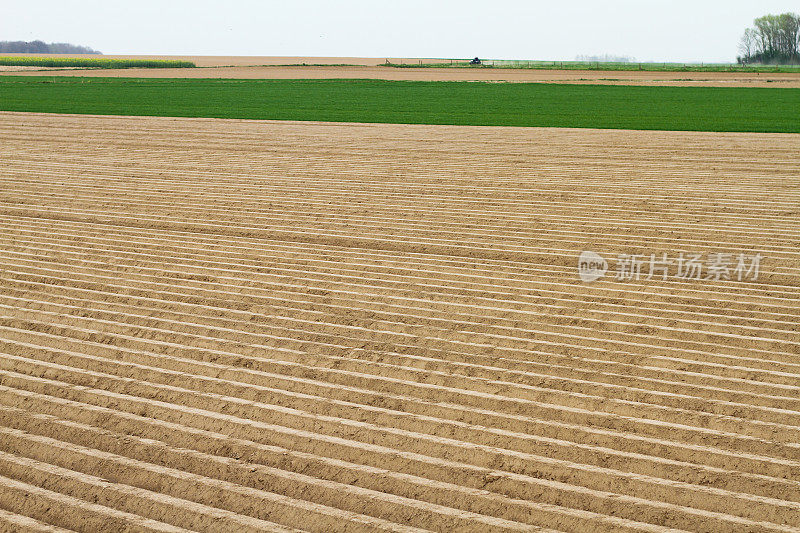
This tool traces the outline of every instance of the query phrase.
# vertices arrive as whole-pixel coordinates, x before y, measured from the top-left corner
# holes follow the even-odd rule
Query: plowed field
[[[417,531],[799,531],[800,522],[800,135],[271,122],[0,113],[0,531]],[[695,252],[764,255],[758,279],[615,279],[613,272],[592,284],[580,281],[576,261],[584,249],[604,255]]]
[[[549,70],[510,68],[475,69],[469,68],[395,68],[384,66],[386,62],[409,65],[421,62],[427,64],[452,62],[446,59],[326,57],[197,56],[176,56],[140,55],[115,56],[101,56],[110,59],[154,59],[190,61],[203,68],[138,68],[116,69],[56,68],[0,66],[0,76],[11,75],[147,78],[248,79],[376,79],[398,81],[465,81],[623,85],[796,88],[800,87],[800,73],[792,73],[615,71],[585,70]],[[50,54],[2,54],[8,56],[64,57]],[[97,58],[97,55],[72,55],[69,57]]]
[[[65,68],[43,69],[39,67],[0,67],[0,75],[62,76],[133,78],[256,79],[376,79],[398,81],[465,81],[620,85],[708,87],[749,87],[800,88],[800,74],[794,73],[695,72],[607,71],[547,70],[527,69],[412,68],[396,68],[381,66],[269,66],[218,66],[202,68],[156,69],[129,68],[125,69],[75,69]]]

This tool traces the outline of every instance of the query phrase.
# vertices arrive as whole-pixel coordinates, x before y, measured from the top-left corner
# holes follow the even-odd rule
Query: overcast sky
[[[4,1],[0,18],[0,40],[39,40],[87,45],[108,54],[412,57],[474,57],[514,59],[573,60],[578,55],[630,55],[641,61],[734,61],[737,54],[737,43],[745,28],[759,15],[800,10],[800,2],[776,0],[665,0],[551,1],[543,2],[500,0],[488,1],[418,1],[344,0],[336,1],[296,0],[275,1],[231,0],[214,2],[199,0],[138,0],[134,1],[94,0],[37,0],[24,2]]]

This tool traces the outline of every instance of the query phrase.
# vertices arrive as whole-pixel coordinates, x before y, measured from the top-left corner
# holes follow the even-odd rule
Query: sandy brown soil
[[[111,69],[105,70],[20,68],[0,66],[0,74],[111,77],[194,78],[267,79],[380,79],[400,81],[462,81],[575,83],[630,85],[777,87],[800,88],[800,74],[703,73],[591,71],[505,69],[421,68],[394,68],[381,66],[388,58],[317,57],[197,56],[102,56],[104,57],[132,59],[176,59],[194,61],[200,69]],[[389,62],[415,64],[420,59],[389,58]],[[449,62],[441,59],[421,59],[424,63]],[[303,62],[313,66],[301,66]]]
[[[43,530],[49,524],[75,531],[376,531],[667,531],[797,531],[800,518],[800,135],[653,132],[90,117],[1,113],[0,123],[0,530]],[[587,248],[605,255],[682,251],[765,254],[757,281],[603,280],[586,285],[577,278],[576,257]]]
[[[378,79],[402,81],[478,81],[501,82],[578,83],[628,85],[709,86],[728,87],[800,87],[800,74],[689,73],[659,72],[617,72],[505,69],[482,69],[396,68],[377,66],[295,66],[247,67],[243,66],[188,69],[133,69],[85,70],[81,69],[33,70],[22,73],[18,71],[12,74],[107,77],[194,78],[265,79]],[[0,76],[4,73],[0,67]]]

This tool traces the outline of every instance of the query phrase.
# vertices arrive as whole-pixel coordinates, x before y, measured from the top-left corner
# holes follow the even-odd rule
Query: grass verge
[[[452,60],[448,63],[441,62],[433,63],[415,62],[403,63],[385,63],[380,66],[396,68],[460,68],[483,69],[518,69],[541,70],[576,70],[599,71],[638,71],[661,72],[727,72],[750,73],[800,73],[800,65],[754,65],[720,64],[655,63],[588,62],[570,61],[523,61],[501,60],[486,60],[478,65],[472,65],[469,61],[459,60]]]

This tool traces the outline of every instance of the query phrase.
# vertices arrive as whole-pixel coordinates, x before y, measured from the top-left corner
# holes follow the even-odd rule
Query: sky
[[[664,0],[552,1],[544,2],[501,0],[487,1],[406,0],[402,2],[349,0],[331,1],[303,0],[266,1],[246,0],[209,1],[197,0],[146,0],[126,1],[72,0],[15,2],[4,0],[0,25],[0,40],[38,40],[86,45],[108,54],[306,56],[335,57],[418,57],[461,58],[477,56],[494,59],[573,60],[579,55],[612,55],[633,57],[640,61],[715,62],[735,62],[738,40],[754,18],[765,14],[800,11],[800,2],[777,0]]]

